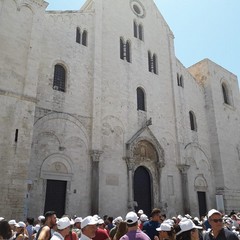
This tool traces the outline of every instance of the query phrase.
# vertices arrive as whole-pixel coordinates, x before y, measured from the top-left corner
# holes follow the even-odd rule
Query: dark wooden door
[[[47,180],[47,187],[46,192],[45,205],[44,212],[49,211],[55,211],[57,215],[57,217],[60,217],[65,214],[65,206],[66,194],[66,190],[67,182],[65,181],[51,180]]]
[[[197,192],[198,196],[199,213],[200,218],[202,216],[206,216],[207,212],[206,197],[206,193],[204,192]]]
[[[151,181],[149,173],[145,167],[138,167],[135,172],[134,175],[134,201],[136,201],[138,205],[135,210],[137,211],[140,209],[142,209],[146,215],[147,214],[149,216],[151,212],[152,205],[151,186]]]

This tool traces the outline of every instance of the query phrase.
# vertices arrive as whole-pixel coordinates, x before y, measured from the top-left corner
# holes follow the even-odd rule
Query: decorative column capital
[[[129,172],[130,171],[134,169],[134,165],[135,165],[133,158],[127,157],[122,158],[126,161]]]
[[[91,150],[90,153],[91,158],[93,162],[99,162],[100,157],[103,152],[104,151],[96,150]]]
[[[177,165],[178,168],[182,175],[183,174],[187,174],[187,172],[190,167],[190,165],[185,164],[184,164]]]

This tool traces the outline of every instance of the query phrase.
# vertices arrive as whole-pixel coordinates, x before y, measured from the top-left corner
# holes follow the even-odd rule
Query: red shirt
[[[64,240],[78,240],[77,234],[75,232],[71,232],[72,236],[72,237],[71,239],[70,233],[66,236],[65,236]]]
[[[93,240],[105,240],[109,238],[109,236],[107,232],[108,231],[103,230],[105,229],[97,228],[95,238],[94,236]]]

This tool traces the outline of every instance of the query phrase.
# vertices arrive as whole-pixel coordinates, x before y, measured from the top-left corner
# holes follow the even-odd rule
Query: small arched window
[[[178,74],[177,72],[177,82],[178,86],[183,87],[183,76]]]
[[[131,62],[131,46],[130,41],[127,41],[126,44],[126,58],[127,62]]]
[[[66,72],[65,68],[61,65],[60,64],[56,64],[54,68],[54,74],[53,89],[56,90],[60,91],[65,92],[65,86],[66,76]]]
[[[87,46],[87,32],[85,29],[82,34],[82,45]]]
[[[76,42],[80,44],[81,42],[80,43],[81,39],[81,32],[79,27],[77,27],[76,30]]]
[[[145,111],[145,94],[142,88],[138,87],[137,90],[137,110],[140,110]]]
[[[120,59],[124,60],[124,42],[122,38],[120,38]]]
[[[139,39],[143,41],[143,27],[140,23],[139,28]]]
[[[197,126],[196,117],[193,111],[190,111],[189,114],[190,122],[190,126],[192,131],[197,131]]]
[[[153,71],[156,75],[157,73],[157,58],[156,54],[153,54]]]
[[[136,21],[133,22],[133,26],[134,30],[133,28],[134,32],[134,37],[138,38],[136,37],[138,37],[137,32],[137,25]]]
[[[228,89],[225,83],[222,83],[222,91],[223,95],[224,103],[230,105],[229,94]]]

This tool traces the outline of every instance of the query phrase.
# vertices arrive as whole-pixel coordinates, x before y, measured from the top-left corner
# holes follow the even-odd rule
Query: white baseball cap
[[[157,227],[156,230],[158,231],[171,231],[172,229],[170,224],[166,223],[163,222],[158,229]]]
[[[15,220],[9,220],[8,224],[12,225],[16,225],[17,224]]]
[[[207,217],[208,216],[209,219],[213,214],[217,214],[222,215],[222,213],[215,209],[211,209],[208,213]]]
[[[144,212],[141,208],[138,212],[138,214],[143,214]]]
[[[177,233],[175,234],[178,235],[184,232],[194,229],[202,229],[202,227],[197,226],[191,221],[193,220],[187,219],[183,220],[185,221],[180,221],[179,224],[179,226],[181,230]]]
[[[137,222],[138,221],[138,217],[136,213],[132,211],[128,213],[127,212],[126,219],[125,217],[126,220],[124,221],[128,223],[126,224],[133,224]]]
[[[88,216],[84,218],[81,223],[81,227],[82,229],[87,226],[90,225],[96,225],[98,222],[98,220],[91,216]]]
[[[121,216],[116,217],[113,221],[114,226],[115,225],[123,221],[123,220]]]
[[[75,218],[74,222],[77,223],[81,223],[82,222],[82,218],[80,217],[76,217],[78,218]]]
[[[163,223],[167,223],[168,224],[172,227],[174,224],[174,220],[170,219],[167,219],[163,221]]]
[[[18,222],[15,226],[18,228],[22,227],[20,228],[25,228],[26,226],[27,225],[23,222],[22,221]]]
[[[39,222],[40,221],[45,220],[45,217],[41,215],[38,217]]]
[[[68,227],[69,227],[69,226],[74,224],[74,221],[73,220],[69,220],[69,218],[67,217],[62,217],[64,218],[60,218],[57,222],[57,228],[60,230],[62,230]]]
[[[99,225],[104,224],[104,220],[103,219],[99,219],[98,222]]]
[[[3,221],[4,219],[4,217],[0,217],[0,221]]]
[[[140,219],[142,222],[148,221],[148,216],[145,214],[141,214]]]

